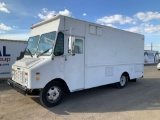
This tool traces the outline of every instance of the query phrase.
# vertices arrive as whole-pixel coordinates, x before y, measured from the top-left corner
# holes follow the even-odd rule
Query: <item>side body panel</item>
[[[76,65],[79,63],[79,66],[83,66],[83,62],[76,61],[76,53],[75,56],[70,56],[68,53],[68,48],[66,48],[66,56],[71,64],[69,65],[77,66],[75,67],[77,68],[66,65],[69,64],[65,61],[64,66],[65,64],[65,70],[64,77],[67,82],[71,87],[70,91],[75,91],[81,89],[83,89],[81,86],[84,80],[84,83],[84,89],[95,87],[98,86],[112,83],[119,82],[121,75],[125,72],[129,73],[130,79],[138,78],[143,76],[143,62],[144,40],[144,36],[142,35],[137,34],[117,29],[105,26],[103,26],[83,21],[78,20],[71,18],[65,17],[64,20],[64,26],[65,34],[67,35],[71,35],[76,37],[80,36],[85,38],[84,41],[84,79],[81,75],[82,70],[81,72],[76,70],[80,68]],[[66,40],[67,42],[68,40],[68,36]],[[69,68],[74,68],[75,70],[71,69]],[[67,45],[65,46],[68,46],[68,42]]]
[[[138,78],[143,76],[143,58],[144,40],[143,36],[138,34],[127,32],[125,31],[112,28],[103,26],[99,26],[92,24],[88,23],[87,28],[86,26],[87,31],[85,47],[86,52],[85,55],[85,88],[89,88],[102,85],[107,84],[118,82],[119,82],[121,75],[125,72],[129,73],[130,79]]]

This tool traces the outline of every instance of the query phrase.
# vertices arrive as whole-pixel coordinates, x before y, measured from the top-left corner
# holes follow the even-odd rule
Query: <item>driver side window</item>
[[[64,34],[61,32],[59,32],[58,35],[55,47],[54,52],[55,57],[56,56],[60,56],[64,54]]]
[[[75,39],[75,43],[74,48],[76,54],[83,54],[83,41],[80,39]]]
[[[77,54],[83,54],[83,40],[79,39],[75,39],[74,48],[74,53]],[[68,40],[68,47],[69,45],[69,38]],[[69,50],[69,48],[67,49]],[[69,51],[67,52],[69,53]]]

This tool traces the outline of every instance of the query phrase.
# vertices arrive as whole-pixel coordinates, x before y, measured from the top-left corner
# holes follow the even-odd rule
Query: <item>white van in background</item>
[[[144,50],[144,64],[154,64],[159,62],[159,55],[158,51],[146,50]]]

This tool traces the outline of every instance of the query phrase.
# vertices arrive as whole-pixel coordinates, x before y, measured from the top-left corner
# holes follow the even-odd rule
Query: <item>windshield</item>
[[[51,33],[42,34],[40,38],[40,42],[39,43],[37,52],[38,56],[44,55],[47,56],[51,55],[52,51],[52,49],[56,35],[56,32],[49,32]]]
[[[33,36],[35,37],[30,37],[28,41],[28,44],[25,51],[25,55],[31,55],[31,56],[35,54],[37,48],[39,37],[40,36]]]

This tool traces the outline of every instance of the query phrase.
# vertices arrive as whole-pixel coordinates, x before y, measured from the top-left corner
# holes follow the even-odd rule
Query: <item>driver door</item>
[[[66,55],[65,66],[65,80],[67,80],[70,85],[72,91],[81,90],[79,89],[84,89],[85,80],[83,79],[85,78],[84,75],[84,38],[80,37],[75,37],[75,43],[74,47],[75,51],[75,55],[71,55],[69,52],[67,56]],[[69,45],[69,41],[68,39],[69,39],[67,36],[67,40],[67,41]],[[68,53],[68,49],[67,47],[67,51]]]

